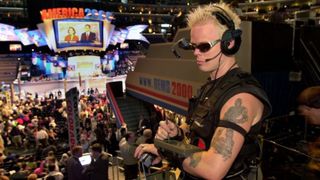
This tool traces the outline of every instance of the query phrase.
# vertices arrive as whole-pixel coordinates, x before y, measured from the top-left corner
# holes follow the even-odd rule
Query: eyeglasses
[[[207,42],[203,42],[198,44],[192,43],[189,44],[190,48],[190,49],[194,50],[196,49],[200,49],[198,50],[202,53],[204,53],[208,51],[213,47],[219,42],[222,40],[219,39],[217,40]]]

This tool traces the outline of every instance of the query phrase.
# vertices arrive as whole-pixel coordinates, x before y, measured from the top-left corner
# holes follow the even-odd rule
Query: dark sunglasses
[[[217,40],[207,42],[203,42],[198,44],[192,43],[189,44],[190,48],[190,49],[194,50],[196,49],[200,49],[198,50],[202,53],[204,53],[208,51],[213,47],[219,42],[222,40],[219,39]]]

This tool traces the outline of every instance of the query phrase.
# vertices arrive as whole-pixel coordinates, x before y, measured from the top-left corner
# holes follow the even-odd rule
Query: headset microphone
[[[211,58],[205,59],[205,62],[208,62],[218,57],[222,52],[220,51],[218,54]]]
[[[173,54],[174,54],[176,58],[181,58],[181,56],[178,52],[175,47],[178,46],[178,48],[186,50],[192,50],[192,46],[190,46],[190,42],[186,39],[184,38],[182,38],[180,39],[171,46],[171,50]]]
[[[184,40],[184,38],[181,39],[174,43],[171,47],[171,51],[175,56],[177,58],[181,58],[180,54],[178,53],[175,47],[178,45],[179,45],[180,42]]]
[[[172,48],[171,50],[173,54],[174,54],[176,58],[181,58],[181,57],[178,52],[177,52],[175,48]]]

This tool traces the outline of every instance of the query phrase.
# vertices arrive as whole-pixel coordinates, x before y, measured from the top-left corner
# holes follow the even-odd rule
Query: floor
[[[123,171],[118,168],[118,166],[109,166],[109,180],[122,180],[126,179],[124,177]]]

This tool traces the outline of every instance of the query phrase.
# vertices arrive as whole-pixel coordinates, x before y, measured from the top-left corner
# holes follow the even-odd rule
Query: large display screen
[[[53,21],[55,38],[57,48],[63,48],[79,46],[95,47],[102,48],[103,46],[104,41],[103,32],[103,22],[98,20],[82,19],[58,19]]]
[[[119,60],[119,55],[117,50],[109,52],[104,56],[105,57],[101,59],[101,67],[102,73],[107,74],[111,72],[116,69],[116,64]]]
[[[44,38],[39,30],[34,30],[32,31],[28,31],[28,34],[30,39],[33,43],[34,44],[38,47],[44,46],[48,44],[47,43],[45,37]]]
[[[39,76],[44,75],[53,79],[61,79],[66,77],[67,60],[62,57],[58,56],[51,56],[47,54],[36,53],[32,53],[32,59],[31,57],[32,62],[30,72],[31,70],[31,76],[35,77]]]
[[[16,35],[14,31],[15,27],[13,26],[8,25],[0,23],[0,41],[18,41],[20,40],[18,36]]]
[[[75,56],[73,57],[69,57],[68,60],[68,65],[67,76],[71,78],[74,78],[79,76],[79,73],[82,77],[87,76],[97,76],[101,75],[101,61],[99,56]]]
[[[22,49],[22,45],[20,44],[10,44],[9,46],[9,50],[14,52],[15,51],[21,51]]]
[[[14,31],[19,38],[23,45],[25,45],[25,46],[33,44],[32,40],[29,35],[28,32],[28,28],[25,28],[21,29],[15,29]]]

